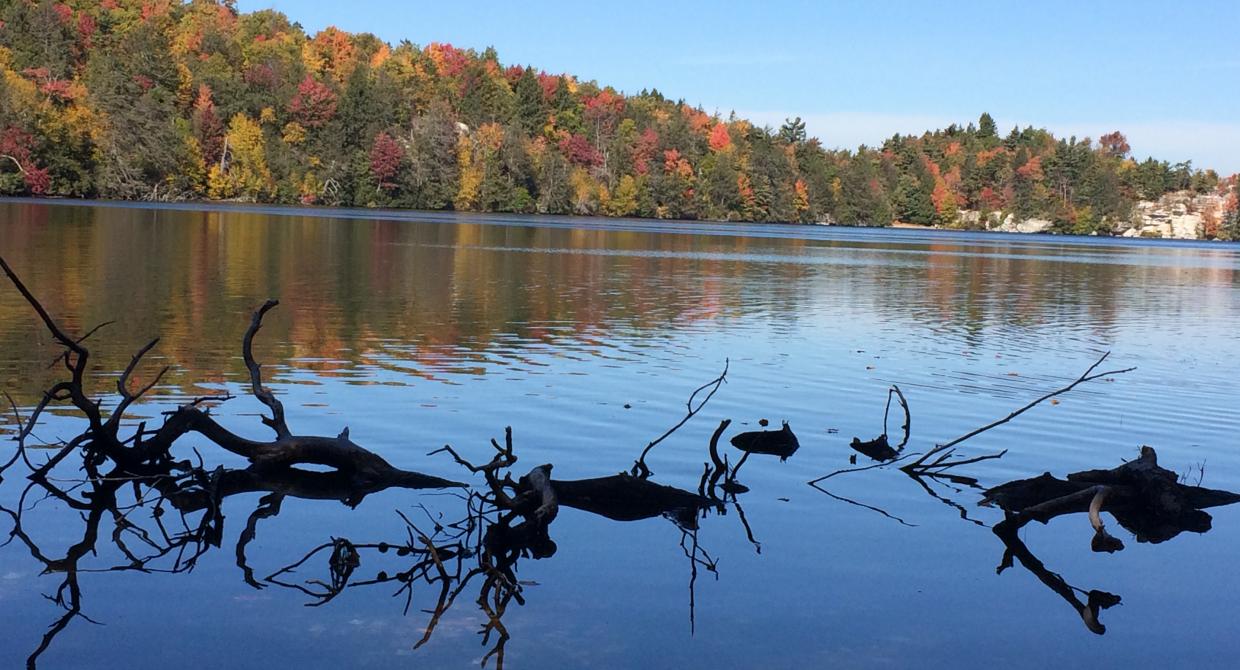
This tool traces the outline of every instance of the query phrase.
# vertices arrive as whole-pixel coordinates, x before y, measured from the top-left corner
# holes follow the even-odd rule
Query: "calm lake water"
[[[1240,506],[1213,509],[1213,530],[1148,545],[1109,523],[1128,548],[1113,555],[1091,553],[1089,523],[1079,514],[1025,527],[1020,537],[1047,567],[1075,587],[1119,594],[1123,604],[1102,613],[1106,635],[1092,634],[1068,604],[1021,564],[996,575],[1005,547],[989,529],[1003,513],[978,505],[979,489],[931,482],[935,496],[890,467],[839,476],[825,482],[831,493],[884,511],[848,504],[805,483],[849,464],[849,440],[879,435],[888,386],[902,387],[913,415],[910,450],[920,451],[989,422],[1074,379],[1107,350],[1114,367],[1138,370],[1080,387],[962,445],[963,455],[1009,452],[966,469],[984,488],[1019,478],[1116,466],[1150,444],[1165,466],[1213,488],[1240,490],[1240,246],[914,231],[230,207],[176,208],[52,204],[0,201],[0,252],[69,331],[79,334],[101,321],[117,321],[90,339],[101,392],[151,336],[162,337],[138,380],[169,364],[172,370],[137,415],[150,417],[192,397],[227,390],[238,396],[213,411],[237,432],[266,439],[258,402],[245,394],[240,342],[252,310],[269,296],[282,300],[258,336],[256,352],[297,433],[334,435],[347,425],[353,439],[401,467],[482,485],[434,448],[449,443],[476,462],[491,458],[488,441],[512,425],[519,472],[553,462],[557,479],[593,478],[627,470],[644,445],[681,419],[688,394],[730,364],[727,382],[700,414],[651,452],[656,482],[697,491],[710,435],[723,418],[734,420],[726,436],[789,420],[802,448],[789,460],[753,457],[740,475],[751,491],[701,520],[696,542],[718,569],[693,572],[682,530],[665,517],[622,523],[566,507],[551,527],[555,556],[516,564],[524,601],[507,607],[504,668],[1075,667],[1233,667],[1238,657]],[[223,538],[186,573],[127,571],[109,518],[79,574],[83,615],[54,638],[39,668],[476,667],[490,648],[478,633],[487,620],[475,589],[464,591],[418,650],[439,586],[416,585],[409,613],[395,583],[349,588],[323,606],[297,588],[247,585],[234,548],[261,495],[225,498]],[[422,526],[459,516],[464,503],[443,493],[391,490],[367,497],[355,510],[333,501],[287,498],[278,516],[262,520],[246,554],[259,579],[334,538],[402,543],[408,531],[397,510]],[[20,667],[63,611],[47,599],[62,582],[16,540],[0,550],[0,668]],[[8,282],[0,286],[0,384],[27,409],[58,376],[48,365],[58,349]],[[84,519],[61,502],[30,495],[22,525],[50,558],[82,539]],[[244,461],[191,435],[177,456],[242,468]],[[73,417],[50,415],[35,433],[48,442],[74,434]],[[328,577],[322,552],[284,579],[293,585]],[[15,468],[0,486],[0,505],[13,509],[26,481]],[[371,578],[400,559],[366,553],[353,581]],[[12,524],[0,515],[0,539]]]

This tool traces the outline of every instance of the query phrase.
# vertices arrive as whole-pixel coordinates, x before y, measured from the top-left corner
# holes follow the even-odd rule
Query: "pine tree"
[[[987,112],[983,112],[979,119],[976,135],[979,139],[986,140],[997,139],[997,126],[992,116]]]
[[[523,71],[514,88],[515,100],[513,120],[527,134],[536,134],[540,132],[546,117],[543,99],[543,92],[538,80],[537,76],[531,67],[526,67]]]

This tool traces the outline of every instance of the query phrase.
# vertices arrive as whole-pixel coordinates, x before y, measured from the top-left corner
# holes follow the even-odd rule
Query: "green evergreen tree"
[[[976,135],[979,139],[986,140],[997,139],[997,126],[992,116],[987,112],[983,112],[979,118]]]

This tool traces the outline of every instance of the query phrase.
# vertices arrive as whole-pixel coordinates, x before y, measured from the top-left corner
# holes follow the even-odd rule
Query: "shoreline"
[[[1073,244],[1095,244],[1103,241],[1140,246],[1179,245],[1236,248],[1240,243],[1196,238],[1166,238],[1081,235],[1062,233],[955,229],[898,222],[883,227],[829,223],[760,222],[701,219],[667,219],[586,215],[342,207],[210,200],[150,201],[56,197],[0,196],[0,204],[35,205],[141,210],[263,215],[285,217],[312,217],[433,223],[472,223],[495,225],[565,228],[570,227],[672,234],[731,235],[753,237],[818,237],[813,235],[796,234],[811,231],[830,231],[835,234],[822,237],[856,237],[859,233],[900,236],[920,234],[930,238],[951,238],[1038,239]]]

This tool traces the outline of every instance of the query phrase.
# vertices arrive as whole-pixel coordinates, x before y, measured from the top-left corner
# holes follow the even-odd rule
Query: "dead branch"
[[[465,487],[460,483],[395,468],[381,457],[351,441],[346,427],[337,437],[294,436],[288,428],[282,403],[262,383],[261,366],[253,357],[253,340],[262,325],[263,316],[279,303],[270,299],[255,311],[242,342],[243,358],[250,373],[251,393],[272,412],[261,420],[277,433],[274,442],[261,442],[243,438],[220,426],[196,401],[167,414],[161,427],[148,432],[142,424],[132,436],[121,436],[124,413],[160,382],[168,367],[158,372],[150,383],[133,392],[128,382],[142,360],[159,343],[157,337],[138,350],[117,380],[116,391],[121,400],[105,422],[100,409],[103,401],[90,398],[84,388],[89,352],[82,343],[87,337],[74,338],[67,335],[1,257],[0,267],[65,350],[62,358],[71,378],[49,388],[20,435],[26,437],[47,405],[53,402],[68,402],[87,418],[90,427],[67,445],[50,461],[35,472],[44,474],[74,449],[80,448],[88,454],[105,456],[134,474],[146,474],[153,468],[170,461],[173,444],[188,432],[197,432],[227,451],[246,457],[257,469],[269,471],[285,469],[301,464],[324,465],[348,474],[357,487]],[[88,464],[97,459],[91,455]]]
[[[903,437],[900,442],[894,449],[895,454],[899,454],[908,443],[911,435],[911,413],[906,399],[898,385],[893,384],[888,392],[887,401],[884,413],[884,430],[883,435],[884,439],[889,433],[888,428],[888,419],[891,402],[893,395],[897,398],[899,404],[903,411],[904,417],[904,422],[901,427]]]
[[[645,447],[631,469],[631,474],[636,477],[649,478],[653,473],[646,464],[646,458],[652,449],[671,435],[703,409],[724,382],[725,383],[730,361],[725,358],[725,366],[722,373],[715,379],[699,387],[692,392],[686,404],[687,413],[681,420]],[[693,403],[697,395],[706,389],[710,389],[701,402],[695,407]]]
[[[1072,390],[1079,384],[1114,375],[1126,373],[1136,369],[1135,367],[1104,372],[1093,374],[1095,370],[1109,357],[1110,352],[1106,352],[1078,378],[1069,384],[1039,397],[1004,417],[974,430],[946,443],[940,444],[929,450],[914,462],[901,466],[907,472],[935,470],[940,471],[944,469],[1000,457],[1006,452],[960,461],[946,461],[947,457],[955,446],[967,440],[991,429],[1004,424],[1036,406],[1042,402]],[[928,458],[940,456],[934,463],[927,465]]]
[[[1092,470],[1070,474],[1064,481],[1047,473],[1035,478],[1013,481],[987,490],[981,504],[998,506],[1008,514],[1000,525],[1017,530],[1031,521],[1046,523],[1059,516],[1087,512],[1094,534],[1091,546],[1096,551],[1116,551],[1122,549],[1122,543],[1107,534],[1099,514],[1104,511],[1111,513],[1123,527],[1134,533],[1138,542],[1162,543],[1185,531],[1204,532],[1210,529],[1211,517],[1202,509],[1240,502],[1240,494],[1180,484],[1175,473],[1158,466],[1156,452],[1148,446],[1142,448],[1139,458],[1108,470]]]
[[[262,320],[266,313],[278,305],[279,300],[269,299],[253,313],[250,325],[243,337],[242,351],[245,364],[250,373],[251,389],[253,395],[271,410],[272,417],[262,417],[262,422],[273,429],[280,440],[292,437],[285,420],[283,405],[270,390],[262,386],[261,365],[253,358],[253,339],[262,325]]]
[[[703,477],[704,483],[709,477],[709,484],[700,487],[699,493],[704,496],[714,497],[714,491],[720,479],[730,474],[727,462],[719,456],[718,443],[722,435],[731,423],[731,419],[724,419],[713,433],[709,443],[709,453],[711,460],[711,464],[707,464]]]

